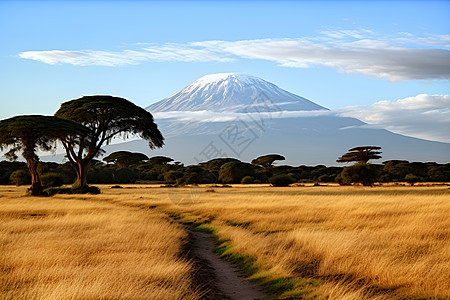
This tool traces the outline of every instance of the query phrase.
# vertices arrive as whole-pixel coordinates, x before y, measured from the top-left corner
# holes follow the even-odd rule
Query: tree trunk
[[[83,189],[83,188],[87,187],[87,171],[89,164],[89,163],[84,160],[80,160],[82,161],[79,161],[78,160],[76,173],[77,177],[76,181],[74,185],[75,188]]]
[[[27,166],[29,170],[31,177],[32,184],[30,189],[31,191],[31,195],[35,196],[39,196],[43,195],[43,190],[38,173],[37,168],[39,162],[31,159],[27,159]]]

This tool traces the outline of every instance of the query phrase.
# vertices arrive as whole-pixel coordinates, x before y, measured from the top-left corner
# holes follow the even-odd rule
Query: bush
[[[338,179],[339,183],[346,184],[356,183],[360,183],[365,186],[372,186],[374,182],[379,181],[380,172],[376,166],[372,164],[366,163],[357,163],[357,164],[344,168]]]
[[[254,176],[255,173],[253,165],[247,163],[241,162],[236,162],[232,161],[222,165],[219,172],[219,181],[223,183],[240,183],[244,177],[249,176]]]
[[[293,177],[287,174],[279,174],[281,175],[276,175],[270,178],[269,177],[269,181],[272,185],[277,187],[288,186],[296,181]]]
[[[69,187],[65,188],[59,187],[51,187],[44,190],[45,194],[46,192],[48,196],[51,196],[57,194],[100,194],[101,192],[99,188],[95,186],[88,186],[84,188],[73,188]]]
[[[163,175],[164,177],[164,181],[170,183],[176,183],[178,179],[182,177],[183,176],[183,172],[175,170],[171,170],[167,172],[166,171]]]
[[[331,175],[330,175],[325,174],[320,176],[316,179],[320,182],[327,183],[334,182],[335,180],[335,176]]]
[[[43,174],[40,178],[42,186],[45,187],[58,187],[62,185],[65,181],[63,176],[61,174],[53,172],[49,173],[47,173]]]
[[[244,184],[251,184],[255,182],[255,178],[251,176],[244,176],[246,177],[242,178],[241,183]]]
[[[419,181],[419,177],[418,177],[415,175],[411,173],[410,173],[406,175],[404,179],[407,182],[412,186],[417,182]]]
[[[115,183],[135,183],[138,178],[139,180],[139,174],[135,171],[131,170],[127,168],[122,168],[115,173]]]
[[[10,176],[10,181],[11,183],[17,185],[15,186],[19,186],[27,184],[31,184],[31,177],[30,173],[24,170],[15,170]]]
[[[112,170],[104,169],[102,170],[92,170],[88,172],[87,177],[87,181],[90,183],[102,184],[115,183],[114,178],[114,173]]]

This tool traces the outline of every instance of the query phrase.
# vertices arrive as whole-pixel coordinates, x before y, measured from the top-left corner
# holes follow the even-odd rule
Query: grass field
[[[181,253],[182,244],[187,235],[178,224],[169,222],[168,215],[177,215],[181,220],[202,223],[203,228],[214,232],[221,241],[220,253],[244,264],[253,277],[269,284],[271,288],[285,290],[284,297],[344,299],[391,299],[450,298],[450,191],[447,186],[435,187],[299,187],[277,188],[261,186],[161,188],[141,185],[115,189],[102,185],[102,195],[69,195],[46,198],[23,197],[25,190],[14,187],[0,187],[0,273],[1,298],[43,298],[50,299],[85,298],[151,298],[155,299],[198,298],[199,294],[190,284],[192,269]]]
[[[108,196],[57,196],[48,198],[24,197],[25,189],[13,187],[0,187],[0,299],[119,299],[198,299],[198,294],[192,290],[190,282],[191,268],[188,262],[180,258],[182,242],[186,234],[178,224],[171,223],[164,214],[153,210],[146,210],[114,204]]]

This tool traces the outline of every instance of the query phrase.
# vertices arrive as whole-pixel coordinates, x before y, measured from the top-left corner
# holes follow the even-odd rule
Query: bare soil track
[[[230,263],[218,257],[213,251],[215,245],[211,235],[207,233],[193,230],[192,226],[186,226],[186,229],[189,233],[188,257],[191,259],[197,269],[195,277],[195,282],[199,288],[205,292],[203,299],[231,299],[242,300],[271,299],[272,297],[264,292],[258,284],[250,282],[240,275],[236,268]]]

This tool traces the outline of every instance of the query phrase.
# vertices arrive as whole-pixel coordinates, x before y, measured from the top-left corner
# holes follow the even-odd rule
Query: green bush
[[[280,174],[272,177],[268,180],[272,185],[277,187],[288,186],[296,181],[293,177],[287,174]]]
[[[10,181],[11,183],[17,185],[15,186],[19,186],[27,184],[31,184],[31,176],[29,172],[24,170],[15,170],[10,176]]]
[[[104,184],[115,183],[114,178],[114,173],[112,170],[106,169],[102,169],[98,170],[91,170],[87,175],[87,180],[89,183],[98,184]]]
[[[410,173],[406,175],[404,179],[407,182],[412,186],[417,182],[420,180],[417,176],[411,173]]]
[[[244,184],[251,184],[255,182],[255,178],[251,176],[244,176],[246,177],[242,178],[241,183]]]
[[[43,174],[40,178],[42,186],[45,187],[57,187],[61,186],[65,181],[64,178],[61,174],[54,172],[50,172],[52,173],[47,173]]]
[[[223,183],[240,183],[243,178],[247,176],[254,176],[255,172],[254,170],[254,166],[250,164],[242,162],[238,162],[232,161],[222,165],[219,172],[219,181]]]
[[[114,181],[116,183],[134,183],[139,179],[139,175],[136,171],[128,169],[129,168],[123,168],[117,171],[116,170]]]
[[[57,194],[100,194],[101,192],[99,188],[95,186],[88,186],[84,188],[58,187],[51,187],[44,190],[45,194],[46,192],[48,196],[51,196]]]
[[[372,186],[374,182],[379,181],[380,172],[377,167],[378,166],[368,163],[357,163],[357,164],[350,166],[344,168],[338,179],[340,183],[344,184],[360,183],[365,186]]]

